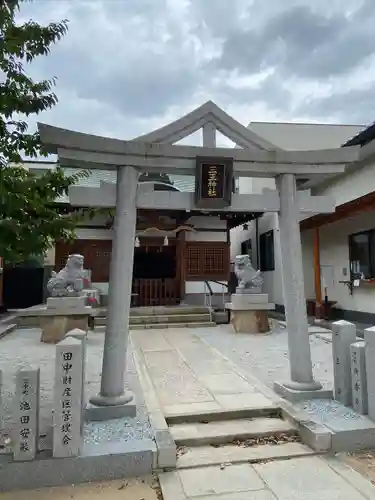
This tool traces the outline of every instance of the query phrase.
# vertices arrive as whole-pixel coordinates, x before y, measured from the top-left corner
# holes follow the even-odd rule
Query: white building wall
[[[365,195],[371,192],[375,191],[375,161],[372,162],[354,171],[350,171],[345,175],[336,179],[334,183],[319,190],[318,191],[319,194],[330,195],[336,200],[336,205],[340,205]]]
[[[354,233],[375,229],[375,211],[338,221],[319,228],[320,240],[320,258],[322,281],[324,280],[327,287],[329,300],[337,301],[336,307],[347,310],[375,313],[375,285],[363,285],[353,290],[353,296],[349,292],[348,287],[339,281],[346,281],[350,278],[349,255],[349,236]],[[315,297],[314,288],[314,274],[308,269],[313,269],[313,230],[302,232],[306,297]]]
[[[276,146],[286,150],[313,150],[337,148],[366,127],[359,125],[336,125],[289,123],[269,123],[251,122],[248,128]],[[281,256],[278,223],[278,217],[276,213],[269,213],[262,216],[258,222],[258,230],[260,235],[272,229],[274,230],[274,242],[275,270],[264,272],[264,292],[269,294],[270,300],[279,305],[284,305],[281,271]],[[306,298],[315,298],[313,266],[313,232],[301,233]],[[363,193],[367,186],[367,192],[375,189],[368,189],[369,183],[375,186],[375,166],[365,177],[363,181],[353,182],[353,175],[350,179],[339,181],[345,186],[343,194],[327,188],[319,194],[329,194],[335,196],[339,204],[354,198],[353,193]],[[276,189],[274,179],[264,178],[239,178],[239,193],[261,193],[263,189]],[[231,230],[231,255],[235,255],[240,251],[241,242],[249,238],[248,233]],[[251,224],[250,230],[253,250],[253,263],[256,264],[256,244],[255,223]],[[305,214],[301,215],[301,220],[309,216]],[[329,277],[329,268],[324,270]]]
[[[281,123],[259,122],[252,122],[248,125],[248,129],[280,148],[287,150],[312,150],[327,149],[339,147],[366,127],[363,125],[348,125],[326,124],[302,123]]]
[[[241,254],[241,243],[251,238],[253,239],[252,244],[253,252],[256,251],[255,228],[255,222],[250,222],[247,230],[244,230],[242,225],[230,230],[230,250],[231,260],[234,260],[235,256]],[[263,189],[275,189],[275,181],[271,178],[239,178],[239,194],[261,194]],[[257,260],[253,260],[254,264]]]
[[[369,285],[364,285],[354,290],[353,295],[349,293],[347,286],[338,282],[350,280],[349,255],[349,246],[348,239],[351,234],[375,228],[375,212],[369,212],[348,218],[323,226],[319,229],[320,239],[320,253],[321,277],[327,287],[329,300],[337,301],[336,307],[347,310],[360,312],[375,313],[375,286]],[[375,162],[372,162],[358,169],[349,171],[343,176],[336,178],[330,185],[318,190],[316,194],[333,196],[338,206],[356,199],[375,191]],[[315,297],[313,268],[313,231],[303,231],[302,236],[304,263],[304,270],[306,297],[311,298]]]
[[[348,236],[353,233],[375,228],[375,213],[368,213],[339,221],[320,228],[320,251],[321,275],[327,287],[329,300],[337,301],[336,307],[348,310],[375,313],[375,286],[363,285],[360,289],[356,289],[351,297],[346,285],[338,282],[349,280],[349,257]],[[333,196],[338,206],[375,191],[375,161],[354,171],[349,172],[344,176],[336,178],[334,183],[319,190],[316,194]],[[264,273],[264,290],[276,304],[284,305],[282,286],[280,251],[277,226],[278,222],[276,214],[267,214],[259,219],[259,235],[274,228],[275,262],[275,271]],[[313,248],[313,231],[303,231],[301,235],[305,288],[305,295],[307,299],[315,299]],[[253,179],[256,189],[262,188],[262,181],[266,181],[264,187],[269,187],[269,179]],[[255,244],[255,231],[252,227],[253,248]]]

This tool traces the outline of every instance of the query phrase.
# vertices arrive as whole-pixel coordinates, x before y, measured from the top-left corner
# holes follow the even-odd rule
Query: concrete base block
[[[155,439],[157,451],[157,469],[176,468],[177,458],[177,450],[176,445],[169,430],[163,430],[159,431],[155,431]]]
[[[255,286],[249,289],[239,287],[236,287],[236,294],[241,295],[246,295],[261,294],[262,290],[262,286],[260,285],[256,286]]]
[[[342,430],[332,433],[332,451],[335,452],[352,452],[359,451],[367,449],[371,449],[375,447],[375,435],[374,428],[370,428],[368,429]]]
[[[286,414],[286,418],[291,418],[293,422],[297,424],[301,435],[302,441],[318,451],[347,452],[352,452],[375,447],[375,424],[368,417],[358,414],[353,410],[332,399],[321,400],[307,400],[292,404],[283,401],[281,404],[282,410]],[[328,447],[330,441],[330,449]]]
[[[126,417],[133,418],[136,416],[136,403],[134,398],[128,403],[123,405],[111,406],[97,406],[90,403],[87,404],[84,413],[84,417],[85,421],[102,421],[109,420]]]
[[[247,303],[244,307],[240,307],[234,306],[233,302],[228,302],[226,303],[225,304],[225,308],[230,310],[245,311],[257,311],[261,310],[266,311],[270,311],[275,309],[275,304],[273,303],[268,302],[262,303]]]
[[[65,310],[72,309],[83,309],[87,304],[87,298],[83,295],[84,296],[70,297],[48,297],[46,305],[47,305],[47,309],[61,310],[61,309]]]
[[[135,441],[113,442],[105,442],[96,444],[84,445],[82,456],[57,459],[52,457],[49,453],[41,453],[36,460],[25,462],[17,462],[11,461],[11,455],[0,455],[0,492],[61,486],[97,481],[96,482],[135,477],[151,474],[153,469],[153,460],[156,453],[155,443],[149,439]]]
[[[236,333],[250,333],[254,334],[259,333],[268,333],[270,329],[269,328],[269,324],[267,311],[251,311],[247,310],[243,311],[233,310],[231,312],[231,322]]]
[[[56,314],[58,315],[44,316],[40,317],[42,331],[41,342],[48,343],[57,343],[64,339],[66,334],[70,331],[75,329],[79,329],[87,332],[88,328],[88,320],[89,316],[87,313],[81,314],[76,314],[72,312],[70,314],[64,315]]]
[[[314,450],[321,453],[328,452],[332,449],[332,445],[333,433],[328,429],[324,426],[316,423],[307,421],[302,421],[298,427],[300,436],[303,443],[309,446]]]
[[[297,402],[305,400],[318,399],[332,399],[333,395],[333,391],[329,389],[322,388],[322,389],[308,391],[306,390],[295,390],[291,389],[280,382],[274,382],[274,391],[282,397],[291,402]]]
[[[261,304],[263,305],[268,303],[268,294],[258,293],[260,294],[232,294],[231,297],[232,308],[240,310],[247,309],[250,304],[252,310],[255,304]]]

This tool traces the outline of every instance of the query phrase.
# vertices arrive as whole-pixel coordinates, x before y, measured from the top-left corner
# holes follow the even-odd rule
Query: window
[[[187,242],[186,247],[186,279],[197,280],[211,279],[212,280],[228,280],[230,259],[229,250],[229,246],[227,243],[215,242]]]
[[[241,255],[249,255],[251,259],[252,253],[252,243],[251,239],[248,239],[248,240],[241,242]]]
[[[261,271],[272,271],[275,269],[274,254],[274,238],[273,229],[260,235],[259,240],[260,263],[260,267]]]
[[[350,269],[352,279],[359,278],[363,275],[367,279],[375,277],[375,230],[371,230],[369,231],[353,234],[349,236],[349,247]]]

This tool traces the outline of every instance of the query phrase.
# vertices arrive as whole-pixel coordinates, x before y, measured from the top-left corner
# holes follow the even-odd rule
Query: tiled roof
[[[116,183],[116,171],[110,170],[100,170],[96,169],[90,171],[90,177],[80,178],[76,185],[86,187],[100,187],[100,182],[107,182]],[[171,175],[169,177],[174,186],[180,191],[185,192],[194,192],[195,186],[195,179],[193,176]],[[64,168],[65,173],[68,175],[72,175],[81,171],[81,169],[75,168]],[[63,203],[68,203],[69,201],[68,196],[59,198],[58,202]]]
[[[375,122],[371,124],[362,131],[360,132],[345,143],[341,146],[346,147],[359,145],[362,147],[375,139]]]

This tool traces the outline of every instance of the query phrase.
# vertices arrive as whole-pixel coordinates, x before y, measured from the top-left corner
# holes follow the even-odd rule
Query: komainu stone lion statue
[[[52,275],[47,284],[47,289],[52,297],[79,296],[84,288],[84,268],[83,270],[84,256],[77,254],[73,254],[68,257],[65,267],[59,273],[53,272]]]
[[[263,282],[263,278],[260,270],[256,271],[252,266],[249,255],[239,255],[235,257],[235,273],[238,280],[237,293],[261,293],[261,289]]]

